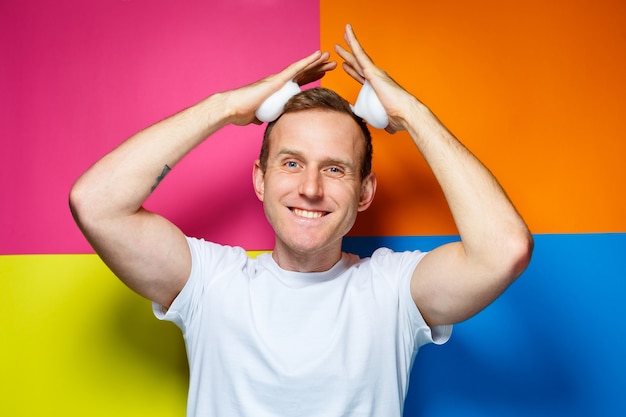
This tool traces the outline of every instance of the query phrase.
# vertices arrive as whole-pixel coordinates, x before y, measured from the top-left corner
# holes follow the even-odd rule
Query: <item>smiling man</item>
[[[368,208],[374,196],[376,185],[375,175],[371,171],[371,137],[364,122],[353,114],[348,103],[330,90],[316,88],[304,92],[290,100],[285,107],[284,114],[275,122],[270,123],[265,134],[260,160],[254,166],[254,184],[257,195],[263,202],[266,216],[277,234],[273,257],[284,268],[297,271],[323,271],[333,266],[340,259],[342,239],[354,225],[357,213]]]
[[[382,248],[365,260],[341,251],[342,240],[354,224],[357,214],[370,206],[376,192],[376,178],[371,169],[371,138],[365,122],[353,113],[348,103],[329,89],[316,88],[303,91],[289,99],[281,116],[267,126],[259,160],[254,165],[253,186],[277,237],[273,253],[250,259],[242,248],[228,247],[184,235],[173,223],[142,208],[142,204],[175,163],[213,133],[228,124],[241,125],[259,122],[254,111],[292,79],[301,85],[317,80],[336,66],[327,53],[315,53],[254,84],[212,96],[134,135],[84,173],[77,181],[70,194],[70,206],[80,228],[102,259],[131,289],[153,301],[156,317],[174,322],[183,330],[190,367],[188,416],[401,416],[411,367],[421,345],[445,342],[451,334],[451,325],[474,315],[498,297],[528,266],[533,244],[529,231],[494,177],[439,121],[423,103],[399,86],[365,54],[349,25],[345,35],[348,48],[336,47],[345,71],[358,82],[372,87],[388,117],[387,132],[406,130],[430,166],[444,192],[462,240],[425,253],[418,250],[400,253]]]

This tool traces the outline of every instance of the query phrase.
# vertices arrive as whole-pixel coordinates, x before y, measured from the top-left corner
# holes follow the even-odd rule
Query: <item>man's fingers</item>
[[[300,60],[293,63],[283,70],[281,73],[285,78],[284,83],[293,79],[300,73],[304,71],[308,68],[316,65],[327,60],[329,56],[328,52],[323,53],[318,50],[312,54]]]
[[[318,80],[325,76],[326,72],[336,69],[337,64],[334,60],[329,62],[324,62],[306,70],[297,75],[293,80],[301,86],[302,86]]]
[[[352,53],[344,48],[340,45],[335,45],[335,50],[340,57],[346,62],[350,64],[353,68],[359,69],[359,65],[356,59]]]
[[[318,80],[324,76],[327,71],[330,71],[336,68],[337,63],[333,61],[328,61],[330,54],[329,52],[321,52],[317,51],[317,52],[289,66],[280,74],[283,82],[287,82],[292,80],[296,82],[300,85],[304,85]]]
[[[341,46],[339,45],[335,45],[335,50],[337,53],[344,61],[342,64],[345,72],[357,81],[362,84],[366,80],[359,65],[352,53],[351,53]]]
[[[346,41],[351,50],[353,55],[358,63],[360,68],[364,69],[365,65],[372,66],[374,65],[370,57],[369,57],[361,46],[353,30],[352,26],[350,24],[346,25],[345,36]]]
[[[356,69],[349,64],[345,62],[342,65],[344,71],[358,82],[362,84],[363,84],[366,80]]]

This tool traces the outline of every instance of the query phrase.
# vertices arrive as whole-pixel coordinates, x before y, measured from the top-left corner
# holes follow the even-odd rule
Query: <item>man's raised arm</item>
[[[327,62],[329,54],[318,52],[294,63],[279,73],[239,89],[216,94],[134,135],[96,163],[77,180],[70,193],[70,207],[78,225],[96,252],[118,277],[135,292],[164,306],[169,306],[185,284],[191,270],[191,257],[183,233],[174,225],[163,217],[142,208],[143,203],[173,167],[189,152],[213,133],[227,124],[243,125],[259,122],[253,113],[267,97],[278,90],[288,81],[294,79],[302,84],[321,78],[326,71],[334,68],[334,63]]]
[[[429,326],[458,323],[472,316],[484,308],[503,292],[527,268],[533,248],[533,239],[525,224],[494,177],[484,165],[452,135],[425,105],[402,88],[382,70],[376,67],[360,46],[350,26],[347,25],[345,38],[350,50],[337,46],[336,50],[343,59],[345,71],[362,84],[366,79],[377,94],[389,117],[388,133],[406,129],[433,172],[444,193],[462,241],[444,245],[427,254],[415,269],[411,283],[411,294]]]

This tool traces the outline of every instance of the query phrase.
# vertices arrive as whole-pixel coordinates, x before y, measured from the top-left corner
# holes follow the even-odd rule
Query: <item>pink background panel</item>
[[[319,4],[317,0],[292,1],[282,0],[150,0],[44,1],[27,0],[0,2],[0,156],[0,254],[83,253],[92,251],[72,220],[67,203],[67,195],[73,181],[94,162],[133,133],[215,92],[249,83],[281,69],[293,61],[319,48]],[[225,128],[178,165],[148,202],[148,207],[164,214],[189,234],[228,244],[238,244],[250,249],[267,249],[273,246],[273,236],[251,187],[252,163],[257,156],[263,127]]]

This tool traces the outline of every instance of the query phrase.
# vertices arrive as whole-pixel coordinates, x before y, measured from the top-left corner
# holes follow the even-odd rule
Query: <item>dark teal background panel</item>
[[[529,268],[499,299],[475,317],[455,326],[451,340],[444,346],[427,345],[421,350],[416,360],[405,410],[405,417],[540,416],[553,417],[626,416],[626,324],[626,233],[609,234],[581,234],[535,235],[535,250]],[[386,246],[396,250],[420,249],[427,250],[459,237],[351,237],[346,240],[345,250],[366,255],[378,246]]]

